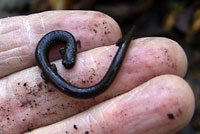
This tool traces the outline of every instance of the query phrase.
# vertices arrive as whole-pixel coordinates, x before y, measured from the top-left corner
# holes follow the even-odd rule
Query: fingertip
[[[164,75],[157,78],[155,78],[159,81],[161,81],[160,84],[160,85],[165,84],[165,85],[169,90],[167,95],[166,96],[171,103],[169,103],[171,107],[169,109],[174,111],[175,115],[176,121],[177,124],[181,123],[180,127],[185,127],[190,121],[191,120],[194,113],[195,105],[195,101],[194,94],[189,84],[182,78],[178,76],[174,75]],[[166,104],[168,104],[168,101],[166,101]]]
[[[128,112],[129,114],[132,113],[132,114],[129,118],[133,117],[133,125],[135,125],[139,122],[141,123],[140,125],[145,129],[139,129],[141,128],[136,126],[136,130],[138,129],[139,133],[146,134],[148,130],[148,134],[153,134],[155,131],[159,133],[173,133],[177,132],[186,126],[191,120],[194,113],[195,103],[193,91],[189,85],[185,80],[178,76],[174,75],[163,75],[154,78],[140,86],[131,91],[124,96],[124,98],[120,98],[120,101],[124,100],[125,103],[119,102],[124,105],[117,106],[124,109],[128,108],[133,110]],[[118,109],[119,112],[122,109]],[[143,120],[146,122],[141,122]],[[151,127],[154,128],[155,129],[151,129]]]
[[[153,65],[155,70],[154,71],[157,75],[157,73],[162,74],[173,74],[177,75],[181,77],[184,77],[187,71],[188,62],[187,59],[186,55],[183,49],[177,42],[172,40],[168,38],[160,37],[147,37],[143,38],[140,38],[133,41],[133,47],[135,46],[135,50],[134,47],[133,49],[136,54],[138,50],[141,56],[140,59],[142,59],[144,63],[142,64],[146,65],[146,64],[152,68],[151,66]],[[141,47],[143,48],[141,51]]]
[[[172,51],[173,54],[174,52],[174,59],[178,62],[176,63],[177,67],[177,75],[181,77],[184,77],[187,71],[188,67],[188,62],[186,54],[184,50],[181,46],[181,44],[180,44],[174,40],[168,38],[160,37],[161,40],[165,40],[167,43],[165,44],[169,45],[169,47]]]
[[[109,108],[106,109],[102,107],[104,117],[108,120],[108,124],[118,131],[122,130],[121,133],[150,134],[154,134],[155,132],[160,133],[173,133],[177,132],[186,126],[190,121],[194,113],[195,102],[194,99],[194,95],[191,88],[186,81],[179,77],[175,75],[163,75],[154,78],[145,83],[129,92],[114,99],[111,106],[108,101]],[[121,129],[117,129],[118,127],[124,124],[130,124]]]

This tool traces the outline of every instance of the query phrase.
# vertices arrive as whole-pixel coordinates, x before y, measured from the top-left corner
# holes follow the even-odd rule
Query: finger
[[[187,66],[187,61],[184,52],[176,42],[165,38],[142,38],[132,42],[119,73],[110,88],[103,94],[95,98],[84,100],[75,99],[63,94],[51,84],[45,84],[44,80],[40,76],[41,70],[36,67],[30,68],[6,77],[0,81],[1,91],[0,100],[0,106],[5,108],[0,110],[0,117],[3,121],[0,124],[0,132],[8,133],[9,132],[21,133],[30,129],[36,128],[59,121],[87,109],[93,105],[110,98],[126,92],[130,90],[155,76],[165,74],[173,74],[181,76],[184,76]],[[72,84],[80,87],[91,86],[98,82],[104,75],[117,49],[114,45],[109,47],[103,47],[80,53],[77,58],[77,62],[74,68],[70,70],[66,70],[61,64],[61,61],[54,62],[58,69],[58,73],[63,75],[62,76]]]
[[[125,94],[105,102],[94,107],[82,113],[77,115],[70,118],[46,127],[41,128],[26,134],[69,134],[73,133],[88,134],[94,134],[155,134],[155,131],[158,134],[163,134],[174,133],[178,131],[186,125],[191,119],[194,112],[194,96],[190,87],[184,80],[179,77],[172,75],[164,75],[155,78],[147,82],[133,90]]]
[[[82,51],[101,46],[114,44],[120,38],[121,34],[120,28],[116,22],[111,18],[104,14],[99,12],[87,11],[50,11],[52,12],[47,12],[25,16],[14,17],[2,19],[0,21],[0,68],[1,72],[0,77],[2,77],[9,74],[29,67],[35,65],[35,58],[34,54],[35,48],[40,39],[47,33],[53,30],[66,30],[73,34],[77,40],[81,40],[81,45],[78,46],[78,51]],[[53,54],[53,59],[57,59],[60,55],[54,51]]]

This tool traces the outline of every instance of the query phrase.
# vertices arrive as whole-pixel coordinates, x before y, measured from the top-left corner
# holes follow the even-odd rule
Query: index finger
[[[51,31],[56,30],[64,30],[68,31],[74,35],[76,39],[81,41],[81,46],[78,47],[78,51],[83,51],[97,47],[105,45],[111,45],[115,43],[120,38],[121,34],[120,28],[116,22],[111,18],[103,13],[91,11],[49,11],[51,12],[46,12],[27,16],[23,16],[7,18],[0,20],[0,72],[1,70],[0,78],[7,75],[12,73],[35,65],[35,58],[34,54],[35,48],[38,42],[42,37],[45,34]],[[54,52],[52,57],[54,60],[59,58],[59,54]]]

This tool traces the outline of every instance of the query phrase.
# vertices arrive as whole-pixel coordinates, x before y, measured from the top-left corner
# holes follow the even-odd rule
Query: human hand
[[[72,98],[62,93],[51,84],[46,84],[40,76],[41,70],[37,67],[34,54],[36,45],[43,35],[53,30],[64,30],[68,31],[74,35],[76,39],[81,41],[81,45],[78,48],[77,60],[74,68],[70,70],[66,70],[62,65],[60,60],[55,61],[59,74],[73,85],[84,87],[92,86],[96,83],[103,77],[107,70],[117,49],[114,45],[121,35],[120,28],[112,19],[105,15],[97,12],[61,11],[54,11],[26,16],[6,18],[0,20],[0,68],[1,72],[0,89],[0,134],[19,134],[27,132],[27,134],[128,134],[174,134],[189,122],[194,112],[194,96],[188,84],[181,78],[185,75],[187,68],[187,59],[181,47],[174,41],[164,38],[142,38],[132,41],[121,68],[116,78],[110,88],[102,94],[92,99],[83,100]],[[56,47],[51,53],[51,59],[54,60],[61,58]]]

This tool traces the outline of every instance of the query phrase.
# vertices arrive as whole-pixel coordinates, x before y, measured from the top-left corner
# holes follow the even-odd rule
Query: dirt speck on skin
[[[183,111],[179,108],[176,114],[176,117],[180,117],[183,113]]]
[[[85,134],[89,134],[89,131],[85,131]]]
[[[181,109],[178,109],[179,114],[182,114],[183,113]]]
[[[127,116],[127,110],[125,109],[120,111],[120,115],[124,117]]]
[[[26,107],[30,106],[32,109],[33,106],[31,101],[24,101],[23,103],[22,101],[20,107]]]
[[[107,24],[107,22],[105,21],[103,21],[102,24]]]
[[[13,101],[9,99],[7,100],[2,100],[2,102],[0,108],[0,113],[2,122],[1,120],[0,123],[0,133],[4,134],[4,132],[5,134],[7,130],[11,128],[8,127],[11,126],[16,125],[15,118],[13,118],[13,113],[12,106],[10,105],[11,103],[9,102]]]
[[[23,85],[25,88],[27,85],[26,81]]]
[[[104,34],[106,35],[110,33],[110,31],[105,31]]]
[[[95,28],[96,27],[100,26],[98,24],[94,24]]]
[[[173,120],[175,119],[174,115],[172,113],[168,113],[168,115],[167,113],[168,119]]]
[[[42,83],[41,81],[38,85],[39,88],[42,88]]]
[[[78,130],[77,125],[75,125],[74,123],[73,128],[77,130],[77,128]]]
[[[16,99],[18,103],[18,105],[17,106],[22,109],[30,108],[31,109],[36,109],[44,104],[37,98],[40,98],[42,94],[43,95],[51,96],[55,90],[56,89],[54,89],[43,82],[41,82],[36,85],[31,85],[31,83],[27,82],[25,82],[18,84],[19,82],[15,84],[19,85],[17,90],[16,88],[14,94]],[[57,107],[59,106],[51,107],[51,110],[50,108],[46,108],[46,110],[37,112],[38,116],[45,116],[55,114],[53,115],[57,114],[57,111],[54,110],[58,108],[54,108]],[[20,120],[23,122],[24,122],[28,120],[29,116],[29,114],[26,114],[23,119]],[[25,90],[24,91],[24,93],[19,92],[19,89],[21,89]],[[60,107],[63,109],[65,109],[64,106],[60,106],[59,107],[60,110],[61,109]],[[47,96],[45,101],[49,101]],[[29,126],[29,129],[33,128],[33,126]],[[10,117],[9,120],[11,120]]]
[[[96,28],[95,30],[94,28],[93,31],[96,35],[97,31]]]
[[[107,27],[107,23],[108,22],[104,21],[102,23],[105,31],[103,33],[105,36],[111,33],[110,29]]]
[[[99,74],[97,74],[95,69],[94,68],[90,68],[92,69],[89,69],[87,73],[83,74],[85,77],[86,78],[79,78],[80,84],[81,82],[83,87],[87,87],[95,84],[98,83],[97,76]]]
[[[97,22],[91,25],[88,25],[88,29],[95,34],[93,35],[92,40],[93,40],[97,37],[99,37],[95,35],[97,34],[101,34],[100,42],[101,40],[103,44],[101,45],[105,46],[106,44],[103,42],[107,42],[105,41],[110,40],[109,36],[106,36],[111,33],[111,32],[110,28],[109,23],[104,20]],[[98,29],[103,29],[99,31],[98,30]]]
[[[48,85],[43,82],[40,82],[40,83],[34,86],[30,85],[30,83],[26,82],[25,82],[21,85],[19,86],[22,88],[24,88],[26,94],[26,98],[17,91],[19,89],[16,89],[15,95],[18,100],[22,100],[21,99],[25,100],[26,99],[27,101],[27,98],[40,97],[41,97],[41,94],[52,94],[52,92],[56,91],[52,88],[47,86]]]
[[[29,132],[33,130],[34,129],[33,124],[30,124],[30,125],[27,130],[26,132]]]
[[[173,61],[172,57],[171,59],[171,54],[169,54],[169,50],[166,48],[162,48],[161,50],[163,53],[166,58],[167,56],[166,66],[174,70],[175,71],[177,71],[177,65],[176,61]],[[160,63],[163,64],[163,62]]]

